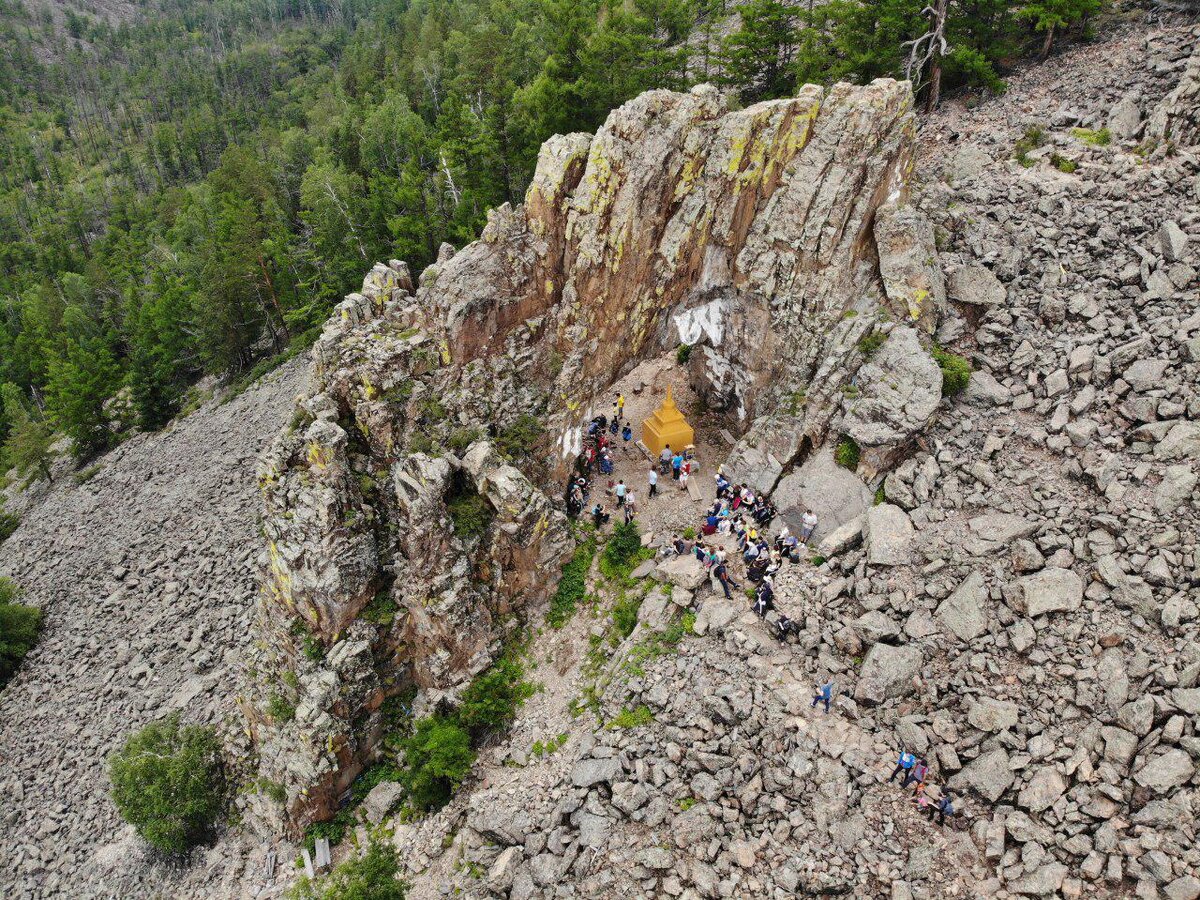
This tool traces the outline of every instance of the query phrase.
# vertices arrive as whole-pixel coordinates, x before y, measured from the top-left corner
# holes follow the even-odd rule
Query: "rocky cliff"
[[[314,350],[316,390],[260,466],[268,543],[260,617],[263,639],[245,704],[265,778],[287,788],[287,819],[298,824],[328,815],[375,748],[384,700],[415,685],[428,705],[487,665],[505,631],[503,622],[544,597],[571,542],[555,496],[581,445],[583,425],[607,403],[608,388],[637,364],[684,343],[700,345],[690,376],[710,409],[727,412],[730,428],[743,433],[760,414],[807,390],[803,411],[772,425],[784,448],[771,457],[780,471],[826,433],[843,405],[839,388],[860,365],[854,343],[886,318],[906,367],[912,355],[922,377],[901,379],[906,398],[895,402],[893,379],[868,376],[852,429],[880,457],[907,442],[936,409],[941,376],[918,338],[933,329],[944,294],[928,223],[906,203],[914,146],[914,121],[908,85],[884,80],[865,87],[804,88],[797,97],[732,111],[710,86],[685,94],[651,91],[614,112],[598,134],[555,137],[544,146],[524,206],[495,210],[480,240],[456,253],[448,246],[415,286],[403,262],[378,266],[336,312]],[[263,711],[284,674],[298,686],[295,720],[283,723]],[[483,498],[489,521],[479,533],[464,534],[451,511],[474,497]],[[533,439],[514,447],[517,431]]]

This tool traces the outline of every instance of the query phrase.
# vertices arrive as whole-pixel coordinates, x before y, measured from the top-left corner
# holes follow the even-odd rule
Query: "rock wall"
[[[927,222],[906,242],[890,227],[881,277],[876,221],[909,222],[918,214],[904,206],[913,155],[914,121],[908,84],[882,79],[865,87],[803,88],[797,97],[730,112],[716,89],[705,86],[684,94],[653,90],[613,112],[597,135],[556,136],[544,145],[524,206],[494,210],[480,240],[457,252],[447,246],[415,287],[404,263],[381,265],[339,306],[314,350],[316,392],[299,406],[294,423],[259,466],[265,505],[260,649],[250,664],[244,704],[265,780],[280,787],[286,803],[262,800],[260,814],[298,824],[326,816],[375,749],[386,699],[415,686],[426,709],[489,664],[514,613],[546,596],[571,541],[552,486],[581,447],[582,429],[612,382],[639,362],[684,342],[704,344],[692,373],[714,407],[728,409],[738,430],[824,372],[848,378],[861,362],[854,343],[884,317],[906,321],[905,332],[929,331],[945,294],[938,273],[907,258],[935,256]],[[834,389],[779,426],[791,442],[821,440],[845,399]],[[466,535],[452,512],[482,497],[490,521]]]

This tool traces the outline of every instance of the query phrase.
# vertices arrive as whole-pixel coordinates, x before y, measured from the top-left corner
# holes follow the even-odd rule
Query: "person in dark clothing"
[[[897,759],[896,766],[888,780],[891,783],[897,775],[903,772],[906,779],[915,762],[915,757],[910,753],[906,751],[902,751]]]
[[[728,571],[727,566],[724,562],[720,562],[715,569],[716,576],[724,591],[726,599],[731,599],[731,591],[729,587],[740,588],[739,584],[731,581]]]
[[[829,680],[820,686],[814,695],[811,706],[816,707],[819,702],[823,702],[825,714],[829,713],[832,699],[833,687],[833,681]]]
[[[935,805],[928,806],[927,809],[931,823],[933,821],[935,814],[939,817],[937,824],[944,825],[945,821],[947,815],[953,816],[955,811],[949,793],[944,793]]]
[[[928,771],[927,761],[923,758],[919,758],[908,773],[906,773],[900,787],[904,788],[908,787],[911,782],[925,782]]]
[[[596,503],[592,510],[592,514],[595,526],[598,529],[610,520],[610,515],[604,511],[601,503]]]

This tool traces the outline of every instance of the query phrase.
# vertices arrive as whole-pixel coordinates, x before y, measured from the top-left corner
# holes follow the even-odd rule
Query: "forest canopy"
[[[66,434],[80,459],[104,450],[130,428],[159,429],[179,411],[189,386],[205,373],[236,379],[264,359],[306,345],[333,306],[377,259],[404,258],[418,271],[435,258],[441,242],[463,245],[475,236],[492,206],[521,200],[542,142],[553,133],[597,129],[611,109],[647,89],[717,81],[747,103],[793,93],[798,83],[905,76],[911,43],[931,28],[924,3],[911,0],[834,0],[826,4],[714,0],[146,0],[130,21],[110,22],[69,10],[63,18],[31,13],[16,0],[0,0],[0,381],[0,446],[33,473],[53,431]],[[943,90],[964,87],[1003,90],[1002,73],[1021,53],[1049,51],[1056,34],[1086,22],[1101,0],[1055,0],[1024,4],[983,0],[934,0],[942,14],[947,53],[937,61]],[[928,93],[927,69],[916,86]]]

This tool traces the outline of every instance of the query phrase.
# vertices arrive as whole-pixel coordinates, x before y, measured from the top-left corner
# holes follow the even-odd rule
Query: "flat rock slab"
[[[1010,606],[1031,618],[1053,612],[1072,611],[1082,606],[1083,584],[1081,577],[1069,570],[1051,568],[1020,578],[1016,583],[1017,590],[1010,592]]]
[[[979,572],[972,572],[959,586],[956,590],[939,605],[935,613],[938,622],[961,640],[969,642],[984,633],[987,628],[987,617],[986,613],[988,594],[983,577]]]
[[[897,566],[908,564],[911,560],[915,530],[909,517],[901,507],[884,503],[870,508],[866,515],[864,530],[868,564],[876,565]]]
[[[689,591],[694,591],[699,587],[706,577],[705,571],[700,561],[692,553],[684,556],[675,556],[659,563],[656,570],[658,578]]]
[[[914,691],[913,678],[918,674],[923,663],[923,654],[920,648],[912,645],[894,646],[877,643],[871,647],[864,658],[858,683],[855,689],[855,699],[867,703],[877,703]]]

